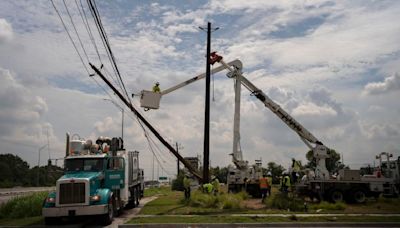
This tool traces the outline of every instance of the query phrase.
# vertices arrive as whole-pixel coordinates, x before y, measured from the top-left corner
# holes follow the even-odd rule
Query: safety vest
[[[281,186],[282,185],[283,186],[290,187],[290,180],[289,176],[284,176],[282,180]]]
[[[155,85],[154,85],[152,89],[154,93],[155,92],[160,92],[160,90],[159,86]]]
[[[300,162],[296,160],[297,161],[294,161],[293,167],[292,167],[294,172],[299,172],[300,170]]]
[[[213,185],[211,183],[207,183],[203,185],[203,190],[204,188],[207,193],[211,193],[213,189]]]
[[[269,187],[269,186],[267,178],[263,177],[262,179],[261,177],[259,181],[260,189],[265,189]]]
[[[220,184],[218,179],[214,179],[216,180],[212,181],[212,183],[214,190],[218,192],[219,190],[219,186]]]
[[[183,180],[183,184],[185,189],[188,189],[190,186],[190,180],[189,179],[185,177]]]
[[[272,186],[272,177],[268,176],[267,178],[269,186]]]

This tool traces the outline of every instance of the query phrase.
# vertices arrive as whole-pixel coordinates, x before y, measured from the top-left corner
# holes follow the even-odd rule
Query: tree
[[[277,164],[274,162],[270,162],[267,164],[267,168],[266,170],[267,172],[271,172],[272,176],[272,180],[273,184],[279,184],[279,178],[286,169],[281,165]]]
[[[220,183],[227,183],[228,167],[224,167],[220,168],[219,166],[215,167],[211,167],[210,170],[210,174],[214,176],[218,179]]]
[[[330,157],[326,159],[326,167],[329,172],[332,173],[336,172],[341,169],[345,168],[345,165],[340,162],[340,154],[335,151],[334,149],[329,149],[328,147],[328,153],[330,156]],[[315,169],[316,165],[316,160],[313,155],[313,151],[311,150],[307,152],[306,157],[308,161],[308,162],[306,165],[307,168]]]
[[[5,186],[3,187],[21,186],[25,186],[30,184],[29,175],[29,166],[27,162],[22,160],[19,156],[11,154],[1,154],[0,157],[0,185],[7,185],[11,184],[11,186]]]

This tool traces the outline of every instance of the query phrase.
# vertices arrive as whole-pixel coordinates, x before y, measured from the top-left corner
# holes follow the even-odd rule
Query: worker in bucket
[[[191,194],[191,185],[190,187],[191,182],[189,176],[187,175],[186,174],[183,180],[183,184],[184,188],[185,199],[189,199]]]
[[[161,84],[158,82],[156,82],[152,89],[152,91],[156,93],[160,93],[161,91],[159,85]]]
[[[268,186],[269,188],[268,180],[265,174],[263,174],[263,178],[262,176],[259,180],[259,185],[262,198],[262,202],[264,202],[264,200],[267,196]]]
[[[272,182],[272,175],[270,171],[267,173],[267,177],[266,177],[268,181],[268,185],[267,194],[269,196],[271,196]]]

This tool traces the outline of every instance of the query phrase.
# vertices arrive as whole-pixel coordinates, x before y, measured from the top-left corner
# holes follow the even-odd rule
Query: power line
[[[64,22],[64,21],[61,16],[61,15],[58,10],[53,1],[54,0],[50,0],[54,8],[62,23],[64,28],[67,33],[69,38],[73,45],[75,50],[77,53],[84,67],[88,74],[89,76],[90,74],[90,73],[84,62],[82,57],[76,46],[76,45],[69,32],[65,23]]]
[[[85,25],[85,27],[88,33],[94,47],[98,57],[101,64],[103,64],[101,58],[100,54],[98,49],[94,38],[92,34],[88,20],[82,2],[82,0],[78,0],[80,1],[80,4],[83,14],[81,12],[78,5],[77,0],[75,0],[75,2],[77,6],[79,12],[81,16],[82,20]]]
[[[93,4],[91,0],[87,0],[88,3],[90,7],[92,14],[94,18],[100,35],[102,39],[104,45],[113,67],[120,81],[126,96],[126,97],[130,104],[131,104],[131,100],[127,92],[123,81],[117,65],[116,62],[115,58],[113,54],[109,43],[108,38],[103,26],[95,1],[93,0]]]
[[[90,62],[89,59],[89,58],[84,47],[79,35],[79,34],[76,28],[75,24],[71,15],[66,4],[65,0],[63,0],[64,5],[66,9],[66,11],[70,19],[72,25],[76,34],[83,51],[86,57],[88,62]]]

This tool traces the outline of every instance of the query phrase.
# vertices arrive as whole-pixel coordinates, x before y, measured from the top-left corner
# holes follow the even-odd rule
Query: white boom
[[[316,159],[317,166],[315,172],[317,178],[324,179],[329,179],[329,173],[326,168],[325,159],[329,157],[328,148],[304,127],[299,123],[284,110],[276,103],[267,96],[263,91],[258,88],[246,78],[242,74],[242,64],[234,65],[229,65],[224,62],[221,57],[215,54],[214,58],[219,57],[219,63],[227,69],[229,70],[228,77],[235,78],[240,78],[241,83],[268,108],[277,116],[288,126],[297,133],[303,142],[313,151],[313,155]],[[312,144],[316,144],[313,148]]]

